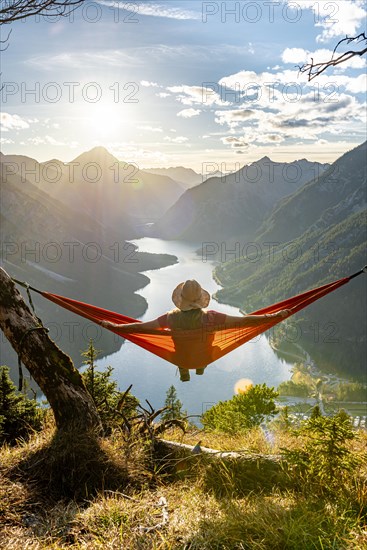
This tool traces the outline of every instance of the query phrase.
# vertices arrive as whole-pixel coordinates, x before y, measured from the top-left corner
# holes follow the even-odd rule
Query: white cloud
[[[177,114],[178,117],[189,118],[191,118],[197,116],[201,113],[201,110],[192,108],[189,108],[179,111]]]
[[[7,144],[11,144],[16,143],[13,140],[6,138],[1,137],[0,140],[0,144],[3,145]]]
[[[234,128],[242,124],[249,119],[259,118],[261,114],[261,111],[259,111],[243,108],[238,109],[215,111],[215,121],[221,125],[228,124],[229,127]]]
[[[244,148],[249,146],[249,145],[243,138],[231,136],[226,137],[220,139],[225,144],[229,144],[232,148],[236,149],[237,148]]]
[[[218,87],[218,85],[213,82],[213,87],[205,86],[191,86],[185,85],[173,86],[167,87],[167,90],[172,93],[177,94],[177,100],[186,105],[206,105],[210,106],[215,104],[220,105],[225,105],[230,103],[222,101],[221,96],[212,88]]]
[[[4,112],[0,112],[0,125],[2,131],[17,130],[29,128],[29,123],[18,115],[14,114],[14,115]]]
[[[182,136],[178,136],[174,138],[169,137],[171,136],[167,136],[163,139],[166,141],[174,143],[181,144],[188,142],[190,140],[186,137]]]
[[[359,28],[364,25],[367,14],[364,0],[340,0],[336,1],[324,0],[304,0],[298,3],[291,0],[282,0],[289,5],[289,9],[295,9],[299,10],[308,9],[312,10],[314,18],[315,26],[322,28],[322,32],[317,37],[317,42],[326,42],[342,37],[359,35]]]
[[[125,11],[129,11],[133,12],[131,17],[138,22],[140,15],[180,20],[201,20],[201,13],[195,12],[191,10],[187,10],[180,8],[176,8],[168,7],[164,5],[155,3],[132,3],[130,6],[138,9],[131,10],[128,3],[121,2],[121,3],[112,2],[104,0],[98,0],[99,3],[106,6],[120,9]]]
[[[163,132],[163,129],[160,127],[154,127],[147,125],[143,126],[138,126],[138,129],[146,131],[155,132],[159,132],[157,133]]]
[[[215,111],[215,122],[222,126],[227,126],[232,135],[241,132],[241,138],[247,143],[279,143],[285,140],[297,138],[305,140],[316,140],[320,136],[326,134],[335,134],[349,132],[351,127],[358,129],[365,127],[365,106],[356,100],[354,96],[343,93],[332,93],[318,90],[317,94],[305,88],[301,89],[302,93],[298,98],[296,94],[283,94],[280,87],[272,94],[260,99],[258,103],[252,102],[252,108],[223,109]],[[226,139],[223,143],[231,144],[231,147],[236,147],[230,139]]]
[[[158,83],[144,80],[141,80],[140,83],[143,87],[160,87]]]
[[[236,91],[235,99],[237,104],[245,99],[251,104],[252,100],[257,106],[266,105],[270,108],[275,107],[275,103],[283,95],[291,96],[291,91],[303,97],[307,89],[314,90],[317,96],[316,90],[326,91],[330,95],[339,96],[341,87],[354,93],[365,93],[365,73],[355,77],[343,75],[332,75],[324,73],[318,77],[316,87],[314,81],[308,82],[306,78],[301,76],[298,69],[291,70],[288,69],[276,72],[265,72],[257,73],[253,71],[242,71],[224,77],[219,81],[219,85]],[[300,52],[295,52],[294,58],[300,58]],[[293,55],[289,52],[287,56],[288,59]]]
[[[160,92],[156,94],[156,96],[162,98],[166,98],[171,96],[171,94],[166,92]]]
[[[108,66],[112,67],[130,66],[138,62],[137,57],[134,52],[128,53],[122,50],[105,50],[102,52],[89,52],[85,51],[75,52],[65,52],[54,55],[46,54],[31,58],[26,61],[29,64],[43,70],[68,69],[88,69],[100,65],[104,67]]]
[[[43,136],[45,137],[38,137],[40,136],[29,138],[28,138],[27,142],[31,144],[36,146],[41,145],[64,146],[68,146],[70,148],[74,148],[78,145],[79,145],[77,141],[65,142],[59,141],[48,135]]]
[[[352,79],[350,79],[346,80],[345,85],[346,90],[347,90],[353,93],[365,93],[367,86],[367,76],[366,74],[362,74],[357,77]]]

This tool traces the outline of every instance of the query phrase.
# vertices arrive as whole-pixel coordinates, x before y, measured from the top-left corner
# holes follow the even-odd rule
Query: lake
[[[234,394],[234,385],[241,378],[251,379],[255,384],[262,383],[276,387],[282,382],[290,379],[292,365],[278,358],[270,346],[266,337],[262,335],[235,350],[208,366],[203,376],[197,376],[193,370],[190,382],[181,382],[176,367],[126,340],[119,351],[96,362],[100,369],[110,365],[114,368],[113,378],[117,380],[121,391],[133,384],[132,392],[142,403],[147,398],[155,409],[162,406],[165,400],[167,389],[172,385],[176,386],[178,397],[189,414],[200,414],[219,401],[230,399]],[[145,321],[155,318],[174,307],[171,298],[172,291],[177,284],[185,280],[195,278],[212,295],[219,287],[212,277],[214,262],[205,261],[195,252],[201,247],[201,243],[185,243],[145,237],[131,242],[137,245],[142,252],[174,254],[178,259],[178,263],[164,268],[145,272],[151,282],[139,292],[147,301],[149,307],[141,320]],[[233,315],[240,315],[239,309],[212,300],[208,308]]]

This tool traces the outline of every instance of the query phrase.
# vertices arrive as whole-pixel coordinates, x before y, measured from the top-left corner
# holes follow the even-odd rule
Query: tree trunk
[[[46,397],[53,411],[58,430],[80,433],[90,430],[101,430],[101,422],[93,400],[86,388],[80,374],[73,364],[71,358],[64,353],[48,336],[46,330],[29,330],[39,326],[39,322],[30,310],[8,274],[0,267],[0,327],[30,373]]]

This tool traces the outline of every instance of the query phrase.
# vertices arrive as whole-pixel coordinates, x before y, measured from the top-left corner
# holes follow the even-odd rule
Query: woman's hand
[[[265,317],[268,318],[285,318],[291,314],[291,310],[287,309],[283,309],[278,312],[270,314],[265,314]]]
[[[117,326],[114,323],[104,320],[103,319],[100,323],[101,326],[105,328],[113,328]]]
[[[275,314],[273,315],[277,317],[285,318],[291,314],[291,310],[287,309],[282,309],[284,310],[281,310]]]

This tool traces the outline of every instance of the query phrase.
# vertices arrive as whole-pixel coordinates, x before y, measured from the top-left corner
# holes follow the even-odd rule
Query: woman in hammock
[[[145,322],[121,324],[112,323],[108,321],[102,321],[101,325],[106,328],[118,328],[120,334],[132,332],[148,332],[152,330],[169,329],[173,331],[172,337],[175,341],[175,331],[195,329],[202,328],[205,335],[207,345],[211,346],[213,339],[213,331],[222,329],[257,326],[263,323],[265,318],[284,318],[289,315],[289,310],[282,310],[274,314],[233,316],[211,310],[205,310],[210,301],[210,294],[200,286],[196,280],[188,280],[179,284],[172,293],[172,300],[176,308],[155,319]],[[182,356],[182,364],[185,364],[189,350],[176,340],[175,345],[177,354]],[[179,367],[181,381],[190,381],[189,369],[183,367]],[[196,375],[204,374],[205,367],[196,369]],[[215,353],[215,347],[212,352]]]

